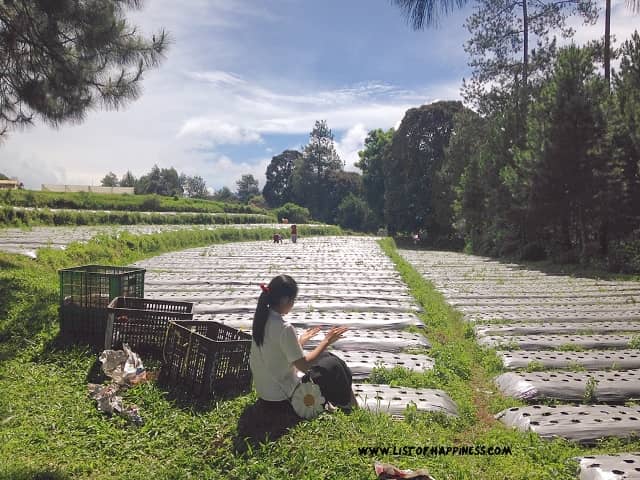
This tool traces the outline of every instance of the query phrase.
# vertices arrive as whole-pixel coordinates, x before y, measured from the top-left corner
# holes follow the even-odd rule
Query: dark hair
[[[273,278],[268,286],[268,291],[263,291],[260,295],[254,316],[252,331],[253,338],[258,346],[263,345],[266,324],[269,314],[269,308],[280,304],[283,298],[287,298],[294,301],[298,292],[298,288],[297,284],[293,278],[287,275],[280,275]]]

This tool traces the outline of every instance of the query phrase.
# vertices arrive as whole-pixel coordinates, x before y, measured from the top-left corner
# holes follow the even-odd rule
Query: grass
[[[72,245],[65,252],[46,251],[35,261],[12,255],[0,255],[0,285],[3,301],[0,305],[1,332],[12,332],[0,342],[20,347],[0,362],[0,479],[177,479],[373,479],[373,461],[391,462],[402,468],[426,467],[437,479],[575,479],[576,461],[572,458],[587,453],[640,449],[640,443],[606,442],[595,449],[584,449],[565,441],[544,442],[535,435],[509,430],[493,419],[493,413],[521,403],[501,396],[490,380],[503,370],[494,351],[481,349],[475,342],[472,329],[414,269],[399,257],[392,241],[382,241],[381,246],[389,254],[425,312],[422,316],[437,366],[426,373],[410,373],[402,369],[376,370],[376,380],[399,385],[442,388],[457,402],[461,416],[454,418],[408,410],[404,421],[393,421],[389,416],[358,410],[348,416],[340,412],[300,424],[278,441],[265,444],[244,457],[233,455],[232,441],[241,411],[255,399],[254,393],[198,411],[173,404],[155,384],[140,385],[129,390],[125,398],[139,405],[146,425],[133,428],[117,417],[107,418],[99,414],[86,392],[87,377],[96,357],[80,348],[58,351],[50,348],[50,341],[55,335],[56,268],[91,261],[124,264],[163,252],[213,242],[210,238],[163,235],[141,238],[130,236],[117,240],[101,238],[84,245]],[[492,445],[512,447],[512,456],[454,456],[360,455],[357,447],[370,446],[437,446]],[[218,237],[218,241],[239,241],[254,230]],[[30,327],[24,332],[19,325],[28,319]]]
[[[81,209],[136,211],[158,211],[217,213],[242,213],[265,214],[265,210],[251,206],[238,203],[230,203],[207,200],[163,196],[157,195],[117,195],[82,192],[72,193],[62,193],[41,191],[19,190],[0,192],[0,204],[15,206],[63,209]]]
[[[172,214],[131,212],[127,211],[51,210],[46,208],[34,210],[16,210],[12,207],[0,206],[0,226],[9,227],[58,226],[97,225],[133,225],[142,224],[165,225],[204,225],[264,223],[276,223],[277,219],[272,215],[249,213],[232,214],[226,213],[178,213]]]

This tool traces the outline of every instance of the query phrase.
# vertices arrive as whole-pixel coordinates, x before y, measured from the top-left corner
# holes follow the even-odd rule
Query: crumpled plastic
[[[128,384],[133,385],[146,380],[146,372],[139,356],[129,348],[128,344],[124,343],[123,350],[105,350],[100,354],[99,359],[102,364],[102,369],[105,374],[115,382],[121,385]]]
[[[430,475],[426,469],[419,469],[415,471],[409,470],[401,470],[393,465],[379,462],[375,462],[374,467],[378,480],[406,479],[419,480],[434,480],[434,478]]]
[[[100,385],[88,383],[89,397],[97,401],[97,407],[99,411],[111,415],[115,413],[121,416],[131,422],[137,425],[143,425],[144,422],[140,414],[139,409],[135,404],[124,406],[123,401],[121,396],[117,395],[124,387],[116,383],[112,383],[108,385]]]
[[[123,344],[123,350],[105,350],[100,354],[99,359],[102,364],[102,371],[113,381],[108,385],[103,385],[88,383],[89,397],[97,401],[97,407],[99,411],[110,415],[117,414],[137,425],[142,425],[144,421],[140,415],[139,408],[134,404],[124,405],[123,400],[119,393],[125,390],[131,385],[142,383],[148,380],[146,371],[139,356],[129,348],[128,344]]]

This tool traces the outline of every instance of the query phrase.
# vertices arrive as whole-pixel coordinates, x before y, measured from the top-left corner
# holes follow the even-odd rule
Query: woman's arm
[[[304,346],[308,340],[309,340],[315,336],[315,335],[321,331],[320,327],[314,327],[312,328],[307,330],[301,334],[299,338],[299,342],[300,346]]]
[[[293,362],[293,365],[299,370],[306,373],[311,366],[311,363],[329,346],[340,338],[348,329],[347,327],[333,327],[326,335],[324,339],[317,345],[315,349],[307,353],[301,358]]]

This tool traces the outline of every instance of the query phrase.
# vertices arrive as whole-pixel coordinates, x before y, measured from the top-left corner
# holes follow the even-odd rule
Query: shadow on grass
[[[69,475],[59,470],[47,469],[42,470],[34,469],[25,469],[20,468],[12,469],[11,468],[0,473],[0,480],[67,480],[71,478]]]
[[[238,455],[247,455],[249,451],[257,449],[262,444],[268,441],[276,441],[303,420],[295,412],[289,401],[275,402],[267,402],[259,399],[254,403],[247,405],[239,417],[236,434],[233,439],[234,453]]]

